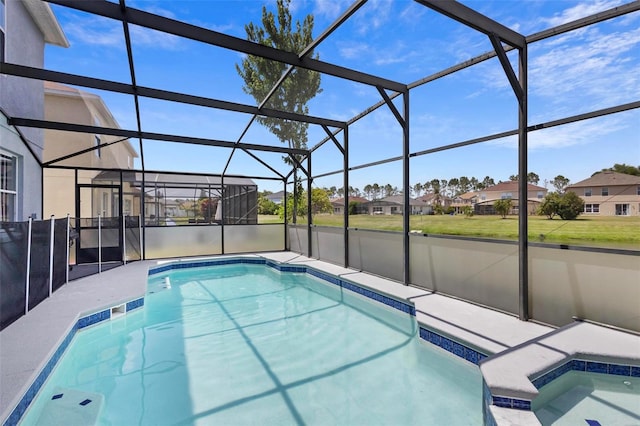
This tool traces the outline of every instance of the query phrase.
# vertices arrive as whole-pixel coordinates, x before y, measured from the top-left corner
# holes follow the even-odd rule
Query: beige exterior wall
[[[626,216],[640,216],[640,195],[638,195],[639,188],[635,185],[630,186],[618,187],[614,186],[610,187],[596,186],[588,188],[575,188],[567,190],[575,193],[582,198],[585,203],[585,208],[584,215],[614,216],[626,210]],[[585,195],[585,189],[591,189],[591,196]],[[608,195],[602,195],[603,188],[608,189]],[[598,211],[594,213],[594,205],[598,205]],[[616,211],[616,205],[627,205],[627,207],[619,207]],[[587,205],[591,205],[590,209]]]
[[[98,96],[60,85],[45,82],[45,120],[87,125],[119,127],[102,101]],[[44,202],[43,209],[45,215],[65,216],[69,214],[75,217],[75,176],[73,170],[45,168],[43,195]],[[53,164],[59,166],[116,169],[132,169],[134,159],[137,155],[127,140],[70,158]],[[98,141],[103,145],[121,139],[111,136],[49,130],[45,130],[43,158],[45,163],[83,150],[95,147]],[[96,217],[99,213],[104,216],[112,216],[118,207],[119,199],[111,195],[111,189],[85,189],[81,195],[80,218]],[[123,198],[125,214],[135,215],[140,214],[133,195],[127,193]],[[100,171],[78,170],[78,184],[93,184]]]
[[[513,201],[518,199],[518,193],[517,189],[513,191],[493,191],[485,190],[481,191],[479,195],[477,200],[478,202],[489,201],[494,201],[502,198],[502,194],[509,192],[512,196]],[[529,200],[534,199],[539,199],[540,201],[543,199],[547,192],[546,190],[529,190],[527,193],[527,197]],[[539,191],[542,195],[540,198],[538,195]]]
[[[75,174],[74,170],[57,169],[43,168],[44,178],[43,195],[44,205],[43,203],[44,218],[55,214],[55,217],[65,217],[68,213],[71,217],[75,217],[75,204],[76,200],[75,193]]]

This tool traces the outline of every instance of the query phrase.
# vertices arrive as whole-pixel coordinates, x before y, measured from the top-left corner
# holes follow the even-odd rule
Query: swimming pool
[[[79,332],[23,419],[23,424],[37,424],[39,419],[51,412],[52,398],[64,394],[97,395],[104,400],[85,398],[80,401],[92,400],[85,407],[97,407],[99,424],[482,424],[482,379],[477,367],[421,341],[413,316],[303,273],[281,272],[262,265],[234,264],[214,267],[163,271],[150,277],[144,308]]]

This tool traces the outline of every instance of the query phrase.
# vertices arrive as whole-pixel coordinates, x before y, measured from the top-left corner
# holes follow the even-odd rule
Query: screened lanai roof
[[[122,129],[73,122],[57,122],[22,116],[19,111],[7,111],[11,125],[104,134],[129,139],[140,155],[135,170],[160,169],[149,165],[170,146],[190,145],[198,158],[207,157],[202,173],[259,176],[290,182],[291,168],[281,157],[309,153],[285,146],[255,120],[256,115],[309,122],[309,147],[316,157],[311,175],[321,177],[342,172],[345,166],[352,171],[379,164],[397,162],[460,147],[517,136],[559,125],[632,110],[640,106],[633,90],[618,91],[622,94],[613,100],[595,94],[581,111],[561,105],[551,111],[542,103],[533,105],[524,95],[539,84],[519,70],[543,66],[532,61],[523,64],[516,53],[527,50],[520,58],[532,57],[537,43],[593,25],[602,25],[623,16],[637,19],[638,1],[614,5],[577,9],[565,16],[549,15],[539,8],[540,16],[517,20],[514,10],[522,5],[502,3],[499,13],[480,2],[420,1],[403,3],[359,1],[313,8],[295,3],[291,7],[292,19],[302,21],[308,12],[315,15],[314,42],[300,53],[282,51],[246,41],[245,23],[260,23],[262,3],[244,3],[241,18],[224,2],[49,1],[72,45],[68,49],[48,48],[43,69],[7,62],[2,63],[2,73],[21,78],[45,80],[80,87],[101,96],[119,118]],[[293,67],[321,72],[323,93],[309,102],[309,114],[299,114],[271,109],[268,98],[259,103],[242,91],[242,82],[234,68],[244,55],[255,55]],[[495,125],[486,125],[486,119],[464,123],[448,133],[439,134],[431,130],[457,111],[473,107],[474,91],[457,101],[443,97],[449,87],[464,85],[472,66],[484,67],[500,93],[494,111],[488,112]],[[347,126],[350,150],[358,146],[364,154],[342,161]],[[429,122],[430,106],[414,106],[426,98],[446,115]],[[518,101],[538,120],[518,121]],[[188,161],[171,170],[191,172],[196,163]],[[88,51],[81,61],[69,61],[75,51]],[[259,169],[247,174],[247,160]],[[437,101],[444,99],[451,105],[443,109]],[[619,38],[619,45],[632,43],[628,38]],[[204,16],[197,7],[215,11]],[[364,124],[368,115],[377,127]],[[579,54],[563,60],[581,61]],[[615,41],[615,31],[606,37]],[[368,146],[372,137],[381,138]],[[396,174],[405,173],[402,165]]]

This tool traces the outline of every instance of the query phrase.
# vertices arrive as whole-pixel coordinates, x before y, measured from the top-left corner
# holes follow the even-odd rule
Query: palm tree
[[[368,184],[364,186],[364,192],[367,198],[367,199],[371,200],[371,197],[373,188],[371,184]]]
[[[379,184],[378,183],[374,183],[372,187],[373,191],[373,198],[374,200],[379,198],[380,190],[381,189]]]
[[[412,189],[413,189],[414,192],[416,197],[420,197],[421,193],[423,189],[423,185],[419,182],[415,184],[414,184]]]

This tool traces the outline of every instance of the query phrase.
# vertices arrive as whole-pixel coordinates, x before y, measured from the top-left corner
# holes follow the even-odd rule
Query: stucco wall
[[[5,53],[7,62],[36,67],[43,67],[44,59],[44,43],[43,36],[24,7],[21,1],[9,0],[6,4],[6,49]],[[0,87],[0,107],[11,116],[41,119],[44,117],[44,104],[43,83],[38,80],[28,79],[3,75]],[[43,132],[39,129],[24,128],[22,132],[29,142],[36,155],[41,159],[43,146]]]
[[[38,218],[42,218],[42,169],[28,149],[15,128],[8,126],[6,116],[0,113],[0,149],[4,152],[17,157],[18,163],[17,198],[16,221],[26,221],[29,216],[35,213]]]

